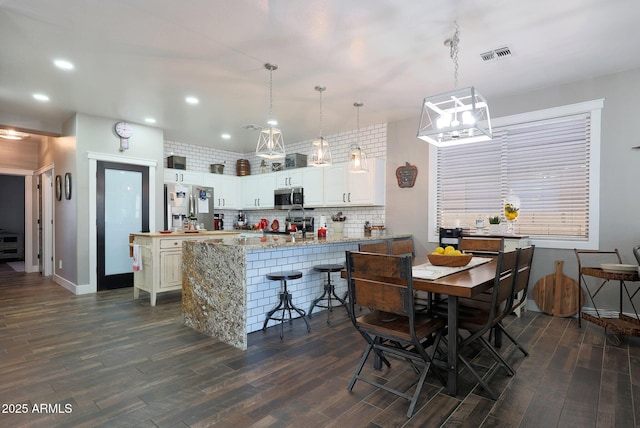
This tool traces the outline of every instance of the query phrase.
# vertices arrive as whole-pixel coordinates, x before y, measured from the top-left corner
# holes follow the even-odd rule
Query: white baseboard
[[[53,278],[55,283],[61,286],[76,295],[96,293],[96,289],[89,284],[77,285],[73,283],[58,275],[54,275]]]

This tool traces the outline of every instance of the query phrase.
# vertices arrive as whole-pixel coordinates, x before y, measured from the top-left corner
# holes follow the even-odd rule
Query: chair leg
[[[414,394],[410,402],[410,405],[407,414],[407,418],[411,418],[413,414],[414,410],[420,394],[428,372],[431,366],[429,361],[422,370],[419,381],[416,385]]]
[[[493,400],[497,401],[498,397],[496,393],[489,386],[483,377],[478,374],[473,368],[469,362],[463,357],[459,355],[459,359],[476,378],[485,391],[490,395]]]
[[[359,364],[356,369],[348,387],[349,392],[350,390],[351,392],[357,380],[360,376],[360,374],[363,368],[365,363],[373,348],[373,344],[371,343],[370,342],[367,348],[363,354]]]
[[[506,361],[484,337],[480,336],[479,339],[480,342],[489,353],[493,356],[496,361],[504,367],[510,377],[511,376],[515,375],[515,371]]]
[[[525,355],[523,356],[529,356],[529,354],[525,348],[507,331],[506,330],[502,324],[498,324],[497,326],[508,339]]]

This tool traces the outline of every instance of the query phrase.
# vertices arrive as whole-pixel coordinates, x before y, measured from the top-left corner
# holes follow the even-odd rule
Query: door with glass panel
[[[97,162],[97,199],[96,203],[97,233],[97,287],[98,291],[117,288],[129,287],[133,285],[133,277],[132,260],[130,256],[129,237],[130,233],[147,232],[149,227],[149,174],[148,167],[135,165],[106,162]]]

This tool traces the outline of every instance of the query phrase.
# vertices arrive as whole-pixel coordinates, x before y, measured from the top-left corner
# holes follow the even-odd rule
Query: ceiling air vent
[[[512,50],[507,46],[499,48],[479,54],[484,62],[495,61],[506,58],[512,56]]]

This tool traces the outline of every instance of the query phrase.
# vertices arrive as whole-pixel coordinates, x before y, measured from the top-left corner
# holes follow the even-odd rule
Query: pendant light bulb
[[[256,156],[271,159],[280,159],[285,157],[286,153],[284,145],[284,141],[281,130],[276,127],[277,121],[273,119],[272,110],[272,72],[278,68],[278,65],[268,63],[264,66],[270,72],[269,87],[269,117],[266,128],[262,128],[258,137],[258,142],[256,148]]]
[[[458,75],[459,67],[458,60],[460,37],[459,25],[455,21],[455,31],[452,37],[444,41],[449,50],[449,55],[454,65],[454,90],[452,91],[424,98],[417,137],[438,147],[450,146],[491,140],[493,135],[488,105],[486,99],[476,91],[474,87],[458,89]]]
[[[322,93],[326,90],[326,86],[318,85],[314,89],[320,93],[320,124],[319,137],[312,142],[312,149],[309,162],[311,166],[322,167],[330,166],[332,163],[332,157],[329,142],[323,137],[322,130],[323,113],[322,106]]]
[[[359,137],[360,133],[360,109],[364,104],[361,102],[356,102],[352,105],[357,108],[357,120],[356,143],[351,145],[349,156],[348,165],[348,173],[365,173],[369,171],[366,153],[362,149],[360,145]]]

